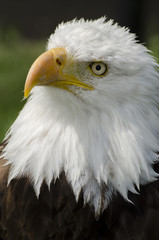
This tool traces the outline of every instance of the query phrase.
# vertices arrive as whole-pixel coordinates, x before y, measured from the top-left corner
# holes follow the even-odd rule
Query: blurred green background
[[[159,16],[158,12],[159,6],[159,1],[155,0],[119,0],[89,1],[82,0],[78,1],[70,0],[66,1],[62,0],[60,1],[45,0],[45,3],[40,0],[30,1],[32,0],[17,0],[13,1],[9,0],[1,0],[0,3],[0,142],[4,137],[6,132],[15,119],[25,103],[26,100],[23,100],[23,90],[26,77],[29,69],[34,60],[45,50],[47,39],[54,29],[57,24],[63,21],[71,20],[77,16],[78,19],[82,17],[90,19],[94,19],[106,15],[119,23],[120,25],[129,27],[131,32],[136,33],[140,42],[144,43],[153,53],[156,58],[159,58]]]
[[[14,121],[26,100],[23,100],[23,90],[26,77],[30,66],[38,55],[40,55],[45,49],[45,41],[39,40],[30,40],[22,38],[15,29],[10,30],[5,34],[5,39],[0,41],[0,142],[4,137],[6,132],[12,123]]]

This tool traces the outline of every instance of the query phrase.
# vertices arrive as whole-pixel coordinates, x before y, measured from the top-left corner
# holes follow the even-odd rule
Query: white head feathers
[[[157,64],[146,48],[135,41],[134,35],[129,33],[127,29],[119,27],[111,21],[105,22],[104,17],[94,21],[74,20],[65,24],[61,24],[51,36],[48,42],[48,49],[56,47],[64,47],[68,54],[72,55],[77,64],[77,74],[87,82],[91,81],[95,89],[90,91],[77,88],[76,95],[64,90],[52,87],[35,87],[29,99],[8,133],[9,141],[4,151],[3,155],[11,165],[9,177],[9,182],[14,178],[28,175],[38,196],[42,182],[46,181],[49,187],[52,180],[57,178],[64,171],[77,199],[81,190],[85,201],[94,206],[96,214],[105,209],[111,196],[112,192],[118,191],[126,199],[129,190],[135,193],[135,187],[155,180],[156,174],[151,166],[158,160],[156,153],[159,149],[159,113],[158,109],[159,95],[159,75],[156,69]],[[102,61],[108,64],[108,74],[101,78],[92,75],[85,66],[92,61]]]

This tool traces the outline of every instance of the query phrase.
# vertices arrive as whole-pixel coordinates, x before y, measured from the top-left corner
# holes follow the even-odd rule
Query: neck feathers
[[[151,166],[157,161],[157,152],[159,148],[158,132],[159,130],[159,114],[156,106],[151,103],[144,102],[139,106],[136,101],[128,103],[121,107],[116,102],[109,107],[105,106],[106,110],[96,109],[92,108],[69,93],[62,92],[63,94],[62,99],[59,94],[61,90],[54,89],[41,88],[35,89],[31,97],[12,126],[6,138],[9,136],[9,141],[4,150],[3,155],[11,166],[8,182],[14,178],[26,176],[30,179],[38,197],[42,182],[45,180],[49,187],[52,180],[56,180],[64,170],[68,182],[71,186],[77,200],[82,191],[85,203],[89,203],[94,206],[97,215],[106,208],[113,192],[118,191],[126,200],[128,191],[136,192],[135,187],[148,182],[154,181],[157,175]]]

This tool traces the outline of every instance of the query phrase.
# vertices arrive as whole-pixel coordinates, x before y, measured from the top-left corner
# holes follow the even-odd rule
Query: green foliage
[[[6,132],[17,116],[23,105],[24,105],[25,101],[26,100],[22,101],[23,97],[23,90],[26,77],[29,69],[34,60],[45,50],[45,43],[42,41],[28,41],[22,38],[13,30],[5,34],[4,36],[0,33],[0,88],[0,142],[4,137]]]
[[[157,62],[159,63],[159,34],[155,34],[157,35],[153,35],[149,38],[148,43],[148,48],[151,50],[154,57],[157,58]]]

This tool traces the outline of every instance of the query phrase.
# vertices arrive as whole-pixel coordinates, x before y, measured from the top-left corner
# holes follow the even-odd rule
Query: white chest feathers
[[[96,214],[105,209],[111,197],[112,193],[118,191],[126,199],[129,190],[135,193],[135,186],[155,180],[156,174],[153,170],[152,164],[157,161],[157,155],[156,153],[159,149],[159,141],[158,137],[159,129],[159,113],[154,103],[150,101],[141,102],[138,106],[137,101],[126,103],[122,106],[114,102],[108,106],[104,106],[98,109],[95,109],[76,97],[65,91],[57,89],[40,87],[34,90],[31,97],[12,126],[7,136],[9,140],[3,154],[11,166],[9,177],[9,182],[14,178],[24,176],[28,176],[34,187],[35,191],[38,197],[42,182],[45,180],[49,187],[52,180],[58,178],[63,170],[67,179],[72,188],[77,200],[81,191],[83,194],[85,203],[89,203],[94,206]]]

